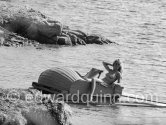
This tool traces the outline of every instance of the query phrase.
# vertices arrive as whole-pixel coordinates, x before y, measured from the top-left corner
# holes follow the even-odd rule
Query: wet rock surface
[[[99,35],[89,35],[80,30],[75,30],[71,29],[67,26],[65,26],[59,22],[55,20],[49,18],[40,12],[35,10],[31,8],[17,6],[13,4],[8,2],[7,4],[1,4],[0,7],[0,34],[1,40],[0,45],[9,46],[18,46],[18,45],[22,46],[31,44],[36,45],[39,43],[44,44],[66,45],[72,46],[77,45],[96,44],[100,44],[100,45],[104,44],[115,43]]]
[[[48,125],[71,125],[71,120],[70,122],[71,116],[71,110],[69,106],[66,103],[58,101],[54,101],[54,102],[47,99],[42,98],[42,102],[40,97],[39,99],[39,97],[40,91],[39,91],[35,89],[0,89],[0,125]]]

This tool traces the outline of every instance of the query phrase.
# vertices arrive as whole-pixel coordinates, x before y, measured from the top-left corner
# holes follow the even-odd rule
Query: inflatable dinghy
[[[54,68],[46,70],[40,74],[38,81],[39,82],[33,82],[33,87],[47,93],[56,94],[60,94],[58,93],[69,95],[70,93],[70,98],[68,95],[68,99],[74,98],[77,99],[84,95],[89,95],[91,90],[91,82],[90,82],[86,80],[87,78],[90,79],[98,76],[99,77],[102,71],[103,70],[100,70],[93,68],[84,76],[80,75],[81,74],[69,68],[59,67],[55,67],[57,68]],[[119,98],[122,93],[123,87],[117,84],[108,85],[108,87],[106,87],[102,85],[99,83],[98,84],[97,82],[96,87],[94,94],[94,98],[98,97],[101,98],[107,97],[111,98],[115,95],[119,95]],[[86,99],[90,97],[86,96]],[[75,97],[72,96],[75,95]]]

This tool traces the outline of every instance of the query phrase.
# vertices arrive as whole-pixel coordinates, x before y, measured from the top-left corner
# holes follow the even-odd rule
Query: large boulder
[[[58,101],[53,101],[47,100],[49,99],[43,96],[45,95],[42,96],[41,92],[35,89],[0,89],[0,99],[1,97],[0,104],[0,125],[71,125],[71,111],[70,107],[66,103]]]
[[[2,7],[0,10],[2,14],[0,15],[1,21],[0,20],[0,25],[11,32],[13,32],[21,35],[27,38],[38,41],[38,42],[43,43],[55,44],[57,43],[57,39],[56,37],[61,35],[62,31],[62,24],[59,22],[58,21],[54,21],[48,18],[41,13],[32,9],[30,9],[22,8],[18,10],[12,11],[12,8],[7,8],[2,6]],[[9,15],[10,12],[10,17]]]
[[[59,22],[53,21],[55,22],[51,21],[50,22],[48,21],[44,21],[46,22],[38,23],[40,22],[36,23],[38,22],[34,23],[31,23],[27,29],[26,30],[26,34],[28,38],[36,40],[40,42],[40,43],[44,43],[55,44],[57,43],[57,36],[60,36],[62,31],[62,26]]]

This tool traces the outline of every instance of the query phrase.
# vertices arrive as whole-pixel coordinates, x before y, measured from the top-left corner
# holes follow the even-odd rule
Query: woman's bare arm
[[[119,71],[117,74],[117,83],[120,83],[122,78],[121,73]]]
[[[112,66],[112,64],[108,63],[103,61],[103,65],[108,72],[110,72],[111,68],[110,70],[109,65]]]

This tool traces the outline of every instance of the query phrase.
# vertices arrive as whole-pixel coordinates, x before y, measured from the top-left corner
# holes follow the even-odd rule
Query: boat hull
[[[52,93],[56,94],[60,93],[64,95],[64,99],[75,100],[77,100],[88,101],[90,96],[91,86],[91,82],[87,81],[82,78],[73,70],[69,68],[59,67],[55,68],[49,69],[41,73],[40,77],[39,75],[38,83],[34,83],[33,86],[38,89]],[[97,82],[96,87],[94,94],[94,98],[111,98],[116,95],[116,96],[120,97],[122,93],[123,87],[120,87],[122,86],[116,84],[108,85],[108,87],[106,87],[102,85],[99,83],[98,84]],[[67,99],[66,97],[67,95]]]

